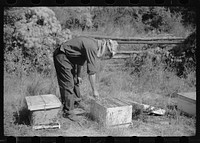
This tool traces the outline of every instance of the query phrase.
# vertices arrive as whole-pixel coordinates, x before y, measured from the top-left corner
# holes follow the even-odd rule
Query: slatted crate
[[[58,113],[60,109],[61,105],[61,103],[58,98],[55,95],[49,94],[46,95],[30,96],[25,97],[27,102],[28,110],[30,110],[30,114],[29,118],[30,122],[33,127],[33,129],[52,128],[60,128],[60,125],[58,121]]]

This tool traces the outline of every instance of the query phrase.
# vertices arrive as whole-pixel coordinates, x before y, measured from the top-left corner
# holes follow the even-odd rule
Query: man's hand
[[[93,95],[95,99],[99,99],[99,93],[96,89],[96,91],[93,91]]]
[[[81,77],[77,77],[77,83],[78,85],[82,84],[82,78]]]

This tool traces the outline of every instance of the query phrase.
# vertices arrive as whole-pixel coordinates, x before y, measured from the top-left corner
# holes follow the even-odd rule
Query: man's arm
[[[86,52],[87,68],[87,72],[89,76],[89,80],[91,85],[92,91],[94,93],[92,93],[94,97],[98,98],[99,96],[99,95],[96,82],[96,73],[98,72],[99,62],[98,64],[97,50],[98,48],[96,43],[92,40],[88,39],[87,44],[88,45],[85,45]]]
[[[96,74],[91,74],[93,75],[89,75],[89,80],[92,88],[93,94],[94,97],[99,98],[99,94],[97,89],[96,78]]]
[[[74,77],[77,79],[77,84],[82,84],[82,69],[83,69],[81,65],[77,65],[76,68],[77,66],[77,72],[76,70],[77,74],[75,75],[78,77]]]
[[[77,65],[77,75],[78,77],[82,77],[81,73],[82,75],[82,69],[83,69],[81,65]]]

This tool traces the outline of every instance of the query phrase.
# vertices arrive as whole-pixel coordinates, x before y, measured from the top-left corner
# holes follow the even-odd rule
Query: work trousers
[[[60,51],[60,48],[57,48],[54,52],[53,54],[54,64],[56,71],[58,81],[59,89],[60,89],[61,101],[65,109],[69,111],[74,109],[74,105],[76,97],[80,98],[80,91],[77,79],[77,65],[71,63],[69,59],[64,52]]]

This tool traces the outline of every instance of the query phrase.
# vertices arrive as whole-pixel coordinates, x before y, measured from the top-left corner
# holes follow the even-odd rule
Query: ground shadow
[[[87,112],[86,111],[85,116],[89,121],[96,121],[95,117],[89,112]]]
[[[20,109],[18,113],[16,110],[16,113],[15,111],[13,115],[15,119],[14,124],[21,124],[30,125],[30,119],[29,121],[30,111],[26,108],[24,107]]]

